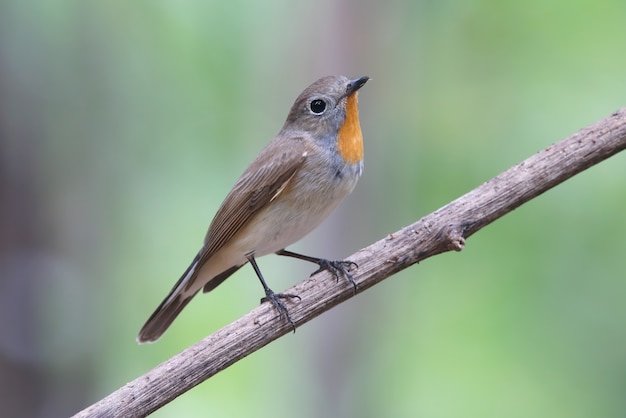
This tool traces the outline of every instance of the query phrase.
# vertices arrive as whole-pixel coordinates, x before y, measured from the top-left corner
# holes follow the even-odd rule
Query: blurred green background
[[[365,172],[356,190],[322,227],[292,249],[329,258],[341,258],[434,210],[550,144],[626,105],[626,1],[369,1],[267,2],[170,0],[33,2],[1,2],[0,8],[0,415],[8,417],[63,417],[75,413],[256,306],[263,292],[251,268],[244,268],[212,294],[197,297],[157,344],[137,346],[135,333],[191,261],[219,204],[243,169],[280,128],[296,95],[318,77],[329,74],[373,77],[360,94],[362,126],[366,144]],[[528,203],[471,238],[464,252],[438,256],[402,272],[229,368],[155,413],[154,417],[252,416],[257,417],[626,417],[626,220],[626,155],[618,155]],[[282,290],[304,279],[315,266],[270,255],[259,262],[274,289]]]

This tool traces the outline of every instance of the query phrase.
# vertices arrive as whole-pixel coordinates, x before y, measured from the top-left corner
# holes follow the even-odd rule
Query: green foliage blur
[[[342,258],[433,211],[518,162],[626,104],[626,3],[620,0],[582,1],[370,1],[266,2],[169,0],[44,2],[34,1],[0,3],[0,388],[0,415],[10,417],[65,417],[80,410],[257,306],[263,292],[251,268],[245,267],[213,293],[197,297],[157,344],[137,346],[136,332],[191,261],[218,206],[240,173],[280,128],[294,99],[309,83],[326,74],[372,77],[359,95],[366,156],[364,175],[355,191],[322,227],[292,249],[326,258]],[[626,156],[618,155],[528,203],[470,238],[463,252],[434,257],[387,280],[224,371],[156,412],[153,417],[510,417],[622,417],[626,415],[626,243]],[[269,255],[258,262],[275,291],[285,289],[307,277],[315,266]]]

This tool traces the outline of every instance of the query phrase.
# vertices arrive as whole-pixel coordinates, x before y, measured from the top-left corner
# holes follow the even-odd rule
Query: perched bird
[[[318,80],[305,89],[296,99],[280,132],[260,153],[240,177],[219,208],[208,230],[202,247],[191,264],[139,332],[137,339],[139,343],[156,341],[166,330],[181,311],[202,288],[205,293],[211,291],[249,261],[266,291],[263,300],[271,302],[277,311],[295,328],[283,299],[300,297],[292,294],[276,294],[268,286],[255,260],[258,257],[273,253],[317,263],[320,267],[314,274],[322,270],[330,270],[337,279],[341,273],[357,287],[349,272],[356,264],[349,261],[335,261],[305,256],[285,250],[285,247],[299,240],[317,227],[355,186],[363,168],[363,144],[358,112],[357,91],[370,79],[366,76],[351,80],[343,76],[327,76]]]

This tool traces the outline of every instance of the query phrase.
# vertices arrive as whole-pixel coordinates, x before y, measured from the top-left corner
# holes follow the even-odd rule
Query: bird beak
[[[369,77],[365,76],[354,80],[352,80],[347,84],[346,91],[346,96],[349,96],[354,93],[358,91],[369,79]]]

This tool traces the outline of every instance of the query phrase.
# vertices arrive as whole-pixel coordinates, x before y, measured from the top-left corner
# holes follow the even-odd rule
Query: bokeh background
[[[550,144],[626,105],[626,2],[621,0],[579,1],[329,1],[228,1],[166,0],[54,2],[35,0],[0,3],[0,415],[8,417],[63,417],[75,413],[256,306],[263,292],[251,268],[244,268],[212,294],[197,297],[158,344],[138,346],[134,341],[137,331],[193,257],[219,204],[243,169],[279,130],[296,95],[318,77],[329,74],[373,77],[359,95],[366,146],[365,172],[356,190],[322,227],[292,249],[329,258],[341,258],[434,210]],[[154,417],[252,416],[257,417],[622,417],[626,415],[626,155],[618,155],[528,203],[471,238],[464,252],[440,255],[387,280],[224,371],[155,413]],[[270,255],[259,262],[274,289],[282,290],[304,279],[315,266]]]

